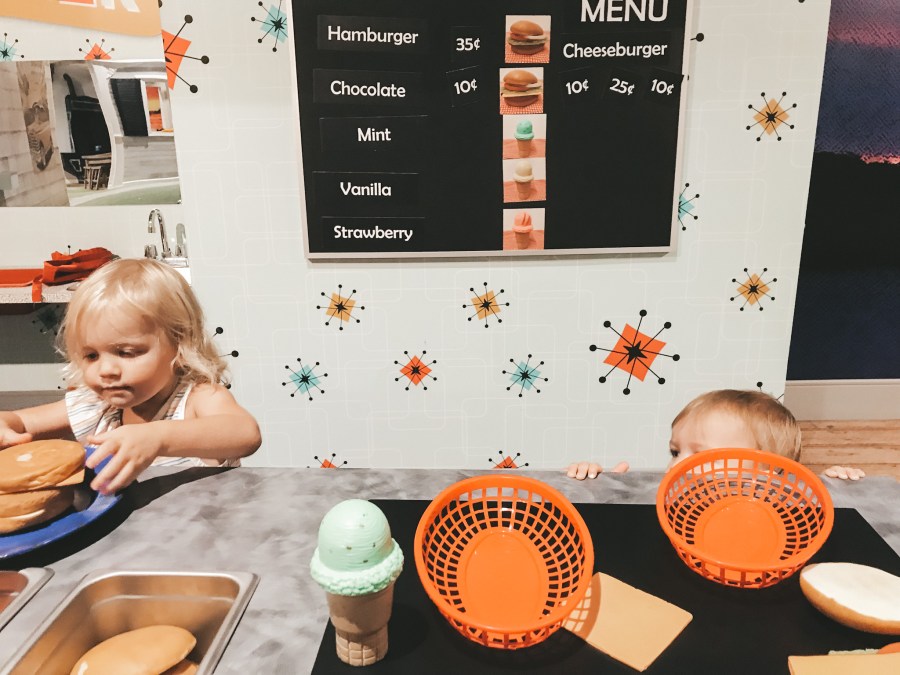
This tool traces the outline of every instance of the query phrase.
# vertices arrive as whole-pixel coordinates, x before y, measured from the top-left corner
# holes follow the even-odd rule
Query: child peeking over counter
[[[68,438],[97,447],[85,463],[91,469],[108,457],[112,458],[93,480],[91,488],[109,494],[130,485],[149,465],[238,466],[240,458],[254,453],[262,442],[256,419],[239,405],[222,382],[226,367],[204,329],[202,310],[191,288],[181,276],[168,265],[149,259],[120,259],[104,265],[80,284],[69,304],[58,339],[58,349],[68,362],[64,373],[78,386],[69,390],[62,401],[0,414],[0,449],[37,439]]]
[[[789,410],[772,396],[758,391],[725,389],[708,392],[697,397],[687,404],[672,422],[670,445],[671,458],[667,470],[695,453],[718,448],[756,448],[798,461],[801,445],[801,431],[799,425]],[[584,461],[571,464],[567,469],[567,476],[574,479],[595,478],[604,470],[599,464]],[[864,471],[852,467],[832,466],[824,472],[828,477],[856,480],[865,476]],[[612,469],[612,473],[624,473],[630,468],[626,462],[621,462]]]

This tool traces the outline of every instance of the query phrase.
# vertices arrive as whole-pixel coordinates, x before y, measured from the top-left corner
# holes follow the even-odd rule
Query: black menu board
[[[647,252],[673,251],[677,219],[690,0],[378,0],[293,0],[293,44],[300,116],[300,138],[306,211],[306,251],[309,258],[440,257]]]

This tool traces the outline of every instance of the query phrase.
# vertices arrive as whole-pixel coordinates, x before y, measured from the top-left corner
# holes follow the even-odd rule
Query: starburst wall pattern
[[[523,362],[516,363],[515,359],[510,358],[510,363],[514,364],[515,369],[510,371],[502,370],[503,374],[510,376],[512,384],[507,387],[507,391],[511,391],[516,386],[519,388],[518,397],[522,398],[524,390],[531,391],[533,388],[536,393],[540,393],[541,390],[537,388],[536,384],[542,380],[546,383],[550,378],[541,377],[541,371],[537,368],[544,365],[544,361],[540,361],[536,366],[531,364],[532,355],[529,354],[527,360]]]
[[[192,43],[181,35],[187,26],[193,22],[193,17],[185,14],[183,24],[175,34],[162,29],[162,37],[167,74],[167,84],[170,89],[174,89],[177,80],[184,82],[191,93],[197,93],[199,89],[196,85],[189,82],[180,74],[184,59],[200,62],[205,65],[210,61],[207,55],[197,57],[187,54]]]
[[[683,232],[688,228],[683,221],[689,217],[696,221],[700,217],[692,213],[695,207],[694,201],[700,198],[699,192],[691,197],[686,196],[687,189],[691,183],[686,183],[679,196],[678,213],[678,220]]]
[[[85,41],[89,46],[87,50],[80,47],[78,51],[85,54],[84,60],[108,60],[112,59],[111,53],[115,51],[115,48],[105,48],[105,39],[101,38],[99,42],[92,42],[91,38],[86,38]]]
[[[349,296],[344,297],[342,294],[342,285],[339,284],[337,292],[331,294],[328,306],[317,305],[316,308],[320,310],[324,308],[329,319],[324,324],[328,326],[333,318],[338,320],[338,328],[341,332],[344,328],[343,323],[353,320],[358,324],[361,320],[351,315],[356,307],[356,302],[353,298],[357,291],[353,289]],[[321,292],[322,297],[328,297],[325,292]],[[358,309],[362,311],[366,308],[360,305]]]
[[[315,366],[303,365],[302,359],[298,358],[299,369],[295,370],[286,365],[285,368],[291,372],[288,382],[282,382],[282,386],[292,385],[296,388],[291,392],[290,396],[294,397],[297,391],[307,396],[311,402],[313,399],[313,393],[316,391],[321,394],[325,394],[325,390],[320,387],[321,378],[328,377],[327,373],[319,374],[314,371],[321,363],[315,362]]]
[[[263,33],[262,37],[258,38],[258,43],[262,44],[267,37],[272,36],[274,43],[272,49],[273,52],[277,52],[278,44],[285,42],[287,35],[287,17],[282,8],[285,0],[279,0],[277,7],[273,4],[269,6],[266,17],[262,19],[251,17],[251,22],[260,22],[260,29]],[[265,10],[265,3],[261,1],[257,4]]]
[[[338,469],[348,464],[349,463],[345,460],[339,464],[335,463],[336,453],[332,453],[330,458],[319,458],[318,456],[314,456],[314,460],[319,463],[316,468],[325,469]],[[308,465],[307,468],[311,468]]]
[[[12,61],[17,57],[23,59],[25,58],[24,54],[19,54],[16,46],[18,43],[18,39],[13,39],[13,41],[9,42],[8,34],[4,32],[2,40],[0,40],[0,61]]]
[[[746,126],[746,130],[750,130],[757,126],[761,126],[761,131],[755,140],[760,141],[763,135],[770,135],[775,134],[777,141],[781,141],[782,137],[778,132],[779,127],[785,125],[790,129],[794,128],[794,124],[786,124],[789,115],[781,104],[788,92],[782,92],[781,98],[776,101],[773,97],[766,101],[766,93],[762,91],[761,96],[765,105],[762,110],[757,110],[752,104],[748,105],[749,110],[754,110],[755,114],[753,117],[755,124]],[[792,109],[798,108],[795,102],[789,107]]]
[[[610,370],[598,379],[600,383],[605,383],[608,377],[614,370],[619,369],[629,374],[623,393],[629,396],[632,379],[643,381],[649,372],[656,378],[659,384],[664,384],[666,380],[651,368],[657,357],[669,358],[673,361],[678,361],[681,357],[677,354],[669,355],[661,353],[666,343],[657,339],[660,334],[671,327],[671,322],[665,322],[662,328],[651,337],[639,331],[648,311],[642,309],[639,313],[640,318],[636,329],[627,323],[621,332],[613,328],[610,321],[605,321],[603,325],[617,335],[619,339],[611,350],[590,344],[589,351],[604,351],[609,353],[603,363],[611,366]]]
[[[739,297],[744,298],[744,303],[740,306],[740,311],[743,311],[747,305],[753,306],[758,305],[759,312],[763,310],[761,302],[763,297],[767,297],[773,302],[775,298],[770,293],[771,289],[771,285],[777,282],[777,278],[773,278],[769,281],[764,281],[763,276],[768,270],[764,267],[761,274],[749,273],[747,268],[743,268],[747,278],[744,282],[733,277],[732,283],[738,283],[737,291],[739,295],[729,298],[733,302]]]
[[[422,383],[427,378],[437,382],[437,378],[431,374],[433,370],[431,366],[436,365],[437,361],[433,360],[429,363],[424,362],[417,354],[410,357],[408,351],[404,351],[405,361],[400,369],[401,376],[407,380],[405,390],[409,391],[410,385],[415,386],[422,384],[423,392],[429,388]],[[395,360],[394,365],[401,365],[401,361]],[[422,350],[422,356],[426,356],[426,351]],[[394,381],[400,381],[402,377],[397,377]]]
[[[492,317],[496,319],[497,323],[501,323],[502,319],[499,316],[501,309],[501,303],[497,300],[497,296],[505,293],[502,288],[497,294],[493,290],[489,290],[487,282],[484,282],[484,292],[480,295],[475,292],[473,287],[468,290],[473,294],[472,302],[463,305],[463,309],[474,308],[476,311],[474,315],[468,317],[468,321],[472,321],[473,318],[483,319],[485,328],[489,327],[488,320]],[[510,303],[506,302],[503,306],[509,307]]]
[[[504,455],[502,451],[497,451],[501,458],[499,462],[495,459],[489,459],[488,461],[493,464],[495,469],[516,469],[529,466],[528,461],[521,464],[517,464],[516,461],[521,455],[521,453],[516,453],[515,456]]]

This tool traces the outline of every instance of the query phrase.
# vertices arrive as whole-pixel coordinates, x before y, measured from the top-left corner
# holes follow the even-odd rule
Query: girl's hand
[[[0,449],[4,449],[13,446],[29,442],[33,440],[32,434],[28,433],[19,433],[0,422]]]
[[[587,478],[595,479],[603,470],[602,466],[596,463],[584,462],[572,463],[567,469],[567,477],[580,480]],[[626,473],[630,468],[627,462],[622,461],[615,465],[611,471],[613,473]]]
[[[91,488],[103,494],[111,494],[126,487],[158,457],[163,448],[159,432],[153,422],[144,424],[126,425],[88,438],[88,442],[97,448],[86,461],[86,466],[92,470],[108,457],[112,457],[105,467],[99,472],[91,483]]]
[[[828,468],[824,472],[826,476],[834,478],[854,480],[858,480],[866,475],[864,471],[858,468],[835,465]]]

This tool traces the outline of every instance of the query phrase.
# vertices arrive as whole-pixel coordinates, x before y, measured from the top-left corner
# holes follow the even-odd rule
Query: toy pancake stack
[[[18,531],[47,521],[63,513],[72,505],[74,498],[74,487],[83,481],[85,450],[79,443],[62,440],[42,440],[10,447],[0,451],[0,535]]]

